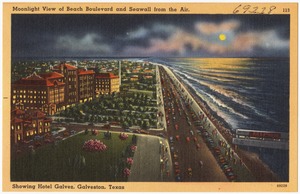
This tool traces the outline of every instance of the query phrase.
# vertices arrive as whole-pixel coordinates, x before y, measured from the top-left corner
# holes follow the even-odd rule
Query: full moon
[[[226,39],[226,35],[225,34],[221,34],[220,33],[219,38],[221,41],[225,41]]]

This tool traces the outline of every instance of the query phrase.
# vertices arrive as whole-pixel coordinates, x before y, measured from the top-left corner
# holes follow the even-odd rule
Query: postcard
[[[235,191],[262,192],[276,192],[297,191],[297,133],[297,96],[298,12],[296,3],[62,3],[7,3],[3,3],[3,148],[3,191],[51,192],[112,192],[144,191],[161,192],[176,191],[200,192],[204,191],[225,192]]]

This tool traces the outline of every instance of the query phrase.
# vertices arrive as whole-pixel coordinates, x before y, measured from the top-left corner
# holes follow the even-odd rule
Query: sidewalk
[[[156,131],[160,130],[164,130],[167,131],[166,122],[165,113],[163,97],[162,90],[161,81],[160,72],[157,64],[156,66],[156,81],[157,97],[157,101],[158,113],[162,113],[162,115],[157,117],[158,119],[158,123]]]

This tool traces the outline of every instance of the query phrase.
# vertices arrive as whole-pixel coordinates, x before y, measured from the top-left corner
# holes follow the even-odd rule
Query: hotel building
[[[78,75],[78,101],[81,103],[85,102],[94,98],[95,94],[95,72],[91,70],[88,70],[80,69],[77,71]]]
[[[12,142],[16,144],[20,142],[31,140],[33,136],[38,135],[42,135],[46,133],[51,131],[51,128],[50,128],[52,120],[49,118],[47,118],[43,112],[39,110],[31,110],[25,111],[17,109],[16,109],[11,112],[11,136]]]
[[[97,73],[95,77],[95,87],[96,95],[103,94],[111,94],[115,92],[119,92],[120,91],[119,76],[117,76],[111,73]]]
[[[47,109],[47,113],[52,114],[56,112],[65,101],[65,95],[64,93],[65,83],[63,83],[63,75],[55,72],[43,74],[38,75],[35,73],[25,78],[19,80],[12,84],[12,105],[18,104],[19,108],[22,104],[25,110],[43,109]]]

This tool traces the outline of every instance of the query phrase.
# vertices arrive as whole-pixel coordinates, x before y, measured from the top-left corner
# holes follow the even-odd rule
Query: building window
[[[12,124],[11,129],[14,130],[14,126]]]
[[[28,133],[27,131],[26,136],[29,136],[29,132]]]
[[[20,125],[18,125],[17,127],[18,131],[20,129]]]
[[[20,138],[21,140],[19,133],[18,135],[18,141],[20,141]]]

